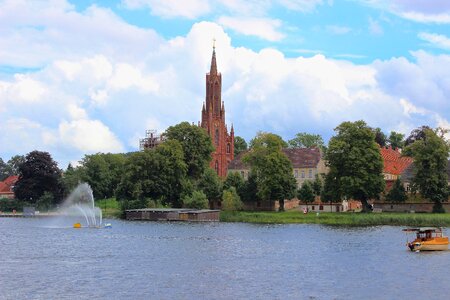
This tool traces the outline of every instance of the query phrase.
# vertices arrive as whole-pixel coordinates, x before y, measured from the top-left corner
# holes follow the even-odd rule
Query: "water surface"
[[[236,223],[181,223],[133,222],[114,220],[108,220],[114,227],[110,229],[76,229],[56,226],[47,219],[22,219],[0,218],[0,299],[406,299],[447,299],[450,292],[450,283],[448,279],[450,264],[450,252],[411,253],[405,248],[406,236],[399,227],[388,226],[357,228],[333,227],[314,225],[260,225]]]

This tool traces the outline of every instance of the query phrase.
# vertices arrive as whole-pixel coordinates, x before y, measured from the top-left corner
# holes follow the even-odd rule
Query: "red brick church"
[[[211,168],[215,169],[217,173],[220,177],[226,177],[227,173],[228,165],[234,157],[234,130],[232,125],[229,134],[225,120],[225,109],[223,101],[221,99],[221,92],[222,80],[221,73],[218,73],[216,59],[215,47],[213,45],[213,50],[211,62],[210,72],[206,74],[206,100],[203,104],[202,112],[201,125],[208,133],[213,143],[215,150],[212,154],[212,159],[210,163]]]

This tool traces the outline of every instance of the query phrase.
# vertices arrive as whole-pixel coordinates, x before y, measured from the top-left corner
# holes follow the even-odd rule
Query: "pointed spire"
[[[207,110],[205,108],[205,102],[203,102],[202,112],[203,111]]]
[[[215,39],[213,39],[213,50],[211,62],[210,74],[213,75],[213,74],[216,75],[217,73],[216,55],[215,50]]]
[[[234,130],[233,123],[231,125],[231,129],[230,133],[233,134],[234,134]]]

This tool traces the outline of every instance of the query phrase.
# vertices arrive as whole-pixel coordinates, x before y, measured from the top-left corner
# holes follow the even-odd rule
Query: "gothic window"
[[[215,162],[215,169],[217,173],[218,175],[219,173],[219,164],[217,160]]]
[[[231,150],[231,147],[229,143],[228,142],[226,152],[229,154]]]
[[[216,126],[215,133],[215,145],[218,146],[219,144],[219,131],[217,127]]]

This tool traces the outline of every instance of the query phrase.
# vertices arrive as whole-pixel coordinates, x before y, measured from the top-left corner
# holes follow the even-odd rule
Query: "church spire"
[[[212,75],[216,75],[217,73],[216,55],[215,50],[215,39],[213,39],[213,50],[211,62],[210,74]]]

